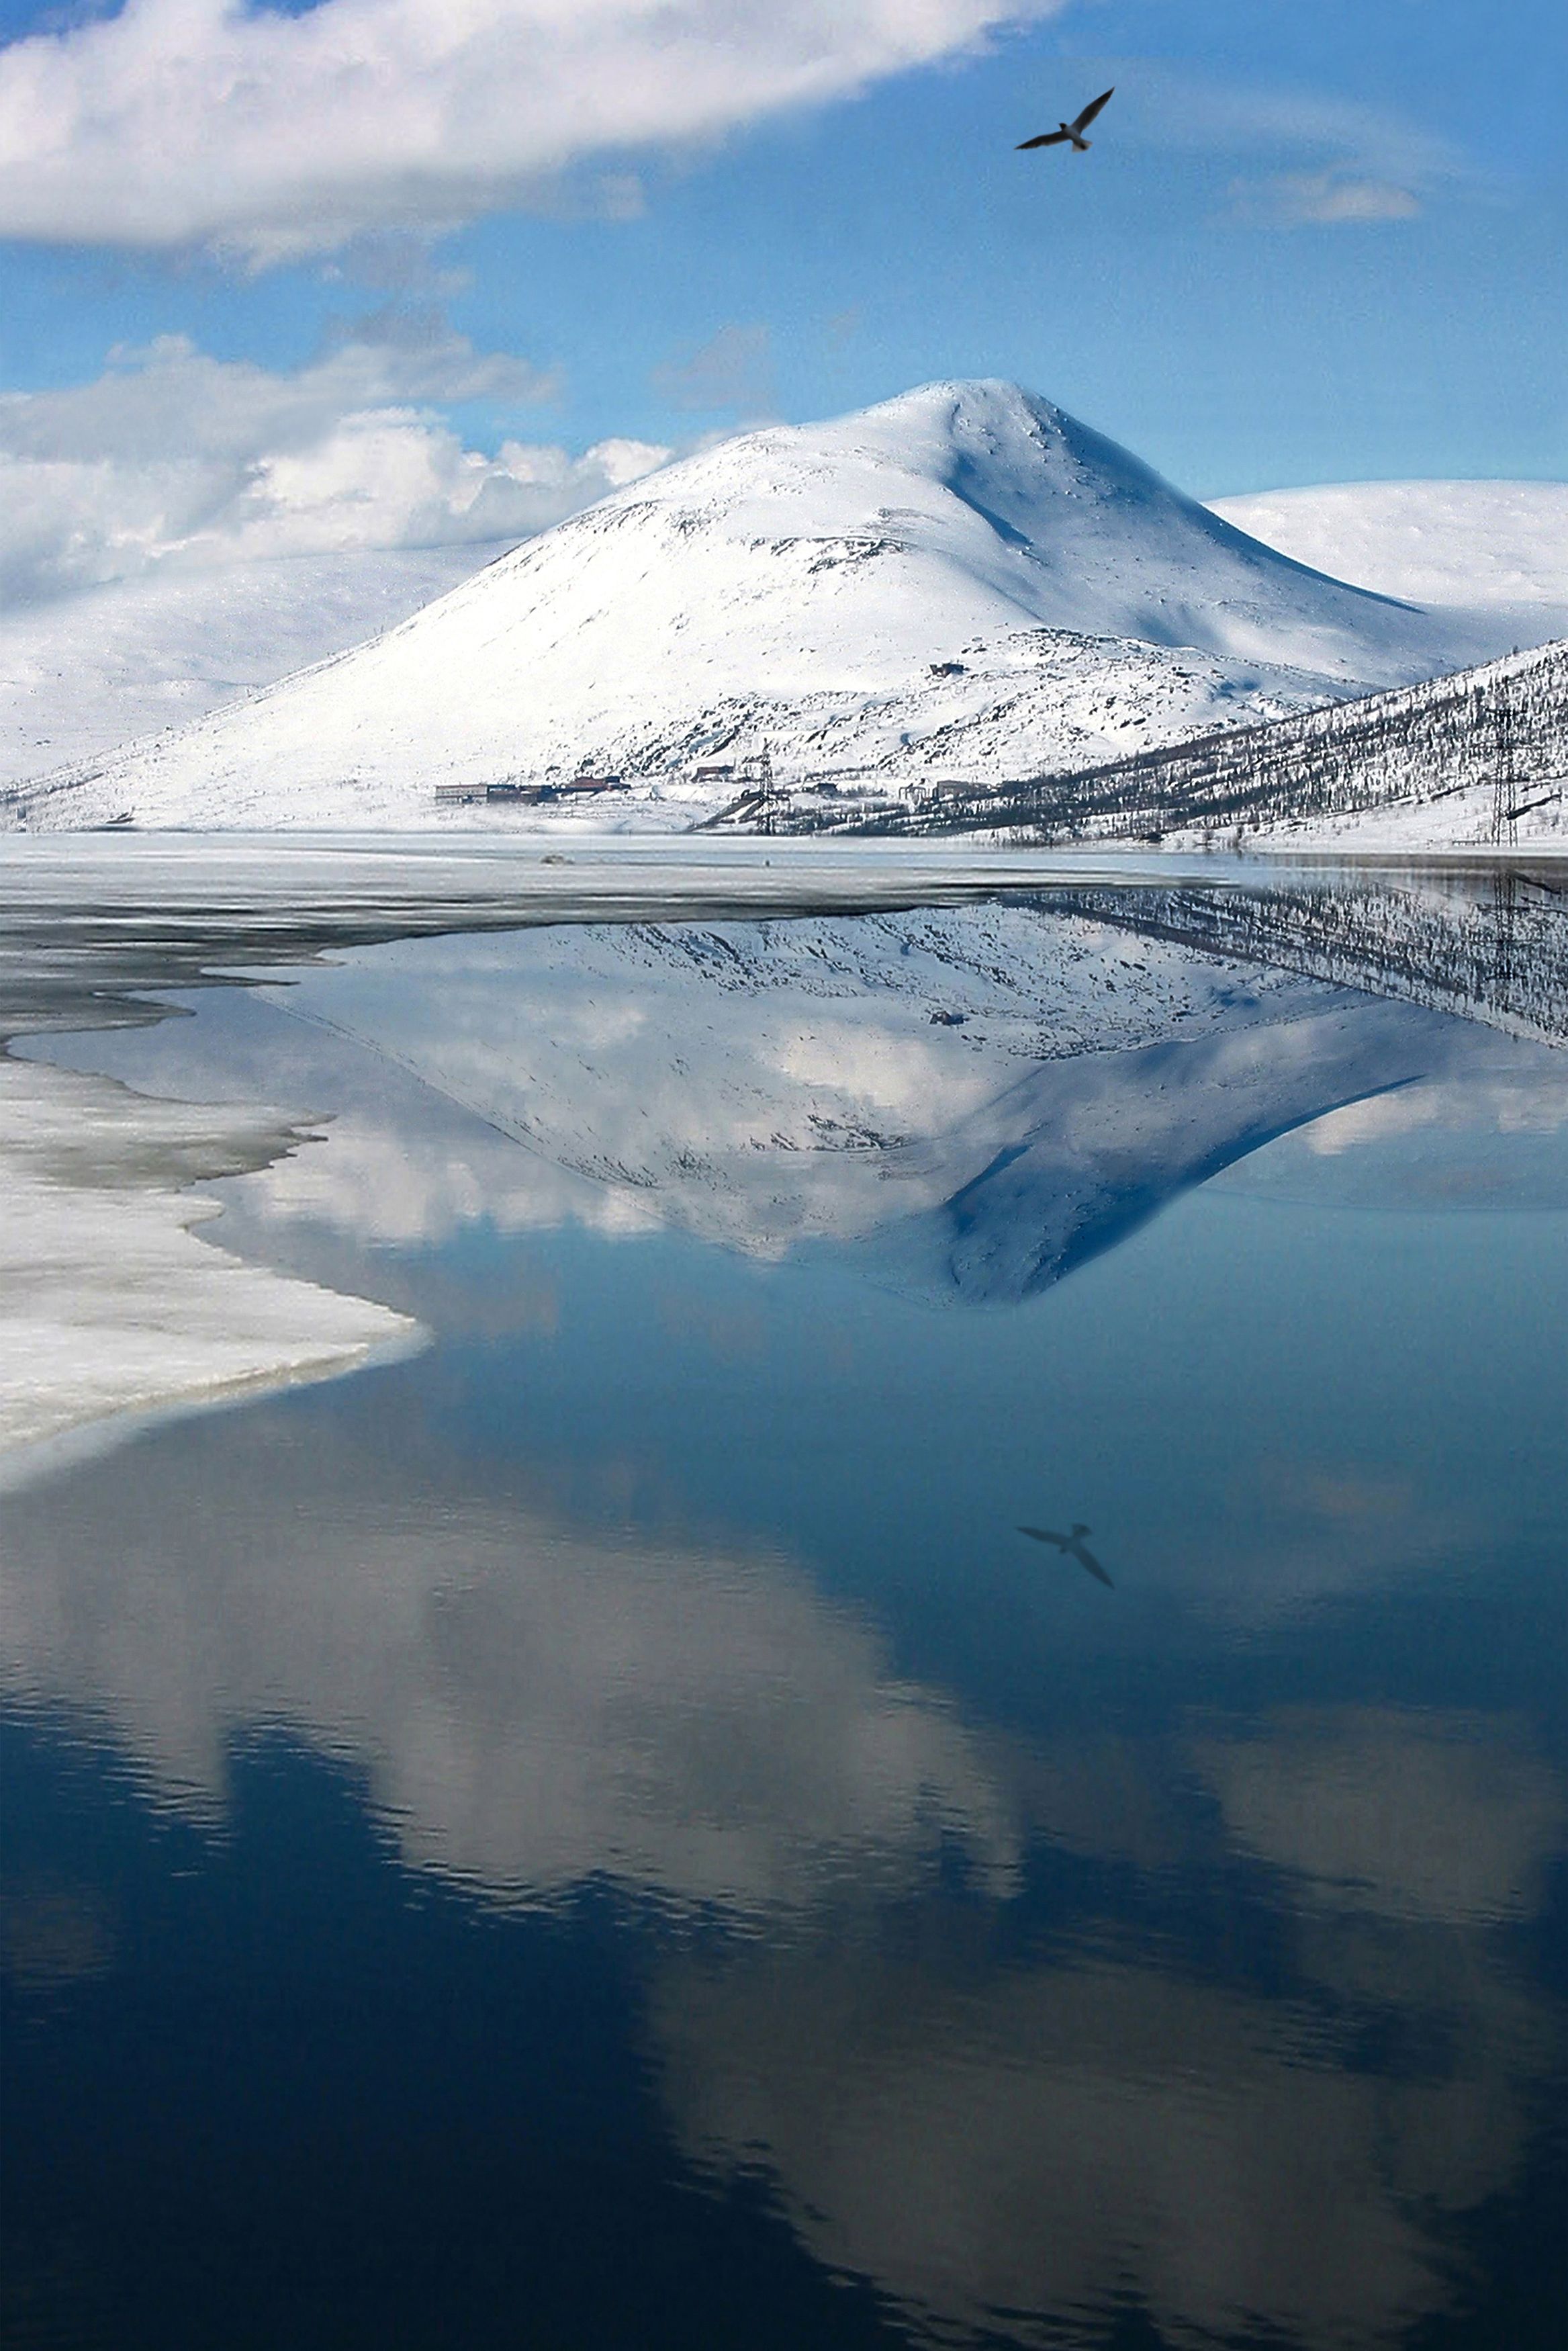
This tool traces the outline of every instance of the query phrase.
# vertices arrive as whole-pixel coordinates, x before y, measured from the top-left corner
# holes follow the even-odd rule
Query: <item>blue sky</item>
[[[1562,475],[1568,466],[1568,8],[1521,0],[1497,15],[1452,0],[1160,5],[1076,8],[981,63],[929,70],[829,111],[755,130],[689,174],[653,177],[642,221],[595,227],[494,220],[455,241],[475,280],[456,314],[482,343],[526,317],[533,357],[565,367],[586,429],[677,434],[682,419],[660,403],[649,372],[733,325],[768,332],[760,392],[791,419],[876,399],[940,374],[1015,376],[1127,443],[1200,495],[1316,480],[1413,475]],[[1293,221],[1283,181],[1384,183],[1412,197],[1413,215],[1383,220]],[[1014,152],[1012,144],[1114,80],[1091,155]]]
[[[248,367],[375,411],[416,403],[477,458],[516,438],[575,456],[619,435],[670,447],[768,415],[797,420],[864,403],[941,374],[1015,376],[1122,440],[1199,496],[1333,479],[1568,475],[1568,8],[1544,0],[1077,0],[970,41],[985,0],[903,0],[926,61],[901,64],[899,0],[857,0],[870,57],[819,73],[821,0],[789,0],[805,29],[753,71],[750,17],[735,0],[675,0],[724,51],[728,77],[700,120],[674,78],[658,91],[632,37],[640,0],[610,0],[602,63],[578,24],[545,93],[552,118],[580,123],[559,151],[527,123],[528,44],[568,0],[472,0],[471,13],[528,20],[488,77],[519,74],[517,147],[460,91],[410,189],[399,175],[399,142],[424,136],[382,74],[359,117],[313,113],[312,31],[383,17],[413,41],[436,0],[332,0],[261,23],[254,152],[215,110],[206,152],[187,162],[184,131],[206,101],[158,94],[166,45],[213,49],[258,15],[207,0],[134,0],[120,11],[0,5],[0,381],[34,459],[88,460],[90,430],[117,433],[109,402],[97,428],[54,398],[102,377],[111,352],[172,336],[219,371],[202,381],[221,402]],[[118,111],[56,135],[90,78],[79,63],[115,16],[127,37]],[[1115,81],[1089,156],[1013,146]],[[395,355],[341,395],[319,370],[346,343]],[[171,455],[190,438],[199,389],[190,373],[168,405]],[[37,29],[64,80],[33,96]],[[339,170],[347,122],[369,124],[364,152]],[[158,456],[146,401],[135,424],[140,464]],[[789,103],[791,74],[825,80],[816,102]]]

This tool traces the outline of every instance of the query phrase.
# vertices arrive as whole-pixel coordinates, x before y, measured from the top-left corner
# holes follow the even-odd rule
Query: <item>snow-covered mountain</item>
[[[0,786],[67,764],[88,765],[131,739],[184,725],[401,622],[504,550],[504,547],[464,545],[418,549],[369,549],[187,569],[168,566],[49,601],[0,612]]]
[[[129,811],[141,823],[332,825],[428,821],[435,789],[569,778],[584,768],[628,775],[633,790],[615,805],[646,823],[660,799],[671,819],[730,797],[728,783],[692,770],[728,766],[768,742],[785,778],[909,788],[936,778],[1024,776],[1427,676],[1499,649],[1497,621],[1423,612],[1326,579],[1267,549],[1170,487],[1130,455],[1016,385],[939,383],[830,423],[747,434],[628,486],[502,559],[380,639],[175,735],[29,788],[30,822],[95,822]]]
[[[1414,480],[1345,484],[1286,489],[1211,501],[1211,509],[1241,530],[1312,567],[1391,597],[1425,604],[1488,607],[1515,618],[1521,647],[1568,632],[1568,482]]]

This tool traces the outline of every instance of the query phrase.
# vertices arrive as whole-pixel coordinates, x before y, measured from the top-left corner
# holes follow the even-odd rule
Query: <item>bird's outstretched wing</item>
[[[1019,143],[1015,152],[1022,152],[1065,142],[1072,134],[1059,131],[1053,133],[1040,135],[1028,141]]]
[[[1096,117],[1114,94],[1115,85],[1085,106],[1072,126],[1073,132],[1081,134]]]
[[[1097,1559],[1080,1540],[1073,1545],[1071,1553],[1087,1572],[1107,1588],[1115,1589],[1113,1580]]]

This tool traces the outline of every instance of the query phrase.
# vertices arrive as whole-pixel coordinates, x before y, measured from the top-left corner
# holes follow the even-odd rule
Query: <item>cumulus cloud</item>
[[[628,439],[606,440],[578,456],[554,444],[508,439],[493,455],[467,447],[433,403],[482,399],[519,405],[549,398],[554,384],[523,360],[480,351],[434,320],[397,314],[368,321],[317,360],[292,372],[213,359],[180,336],[118,354],[97,381],[57,391],[0,395],[0,608],[17,606],[162,568],[193,569],[279,556],[483,542],[528,537],[663,461],[669,451]]]
[[[35,239],[160,246],[217,242],[261,261],[336,246],[360,231],[395,222],[441,225],[547,192],[576,169],[612,213],[628,203],[626,151],[711,138],[778,110],[845,97],[876,79],[971,46],[998,23],[1054,13],[1058,0],[779,0],[764,10],[733,0],[328,0],[299,16],[237,0],[130,0],[119,13],[16,41],[0,53],[0,235]]]
[[[1457,2280],[1439,2252],[1461,2219],[1508,2189],[1528,2147],[1529,2081],[1550,2023],[1543,2001],[1515,1971],[1518,1926],[1537,1913],[1563,1839],[1563,1795],[1558,1774],[1503,1720],[1327,1707],[1217,1731],[1195,1750],[1199,1780],[1217,1797],[1224,1843],[1272,1877],[1272,1918],[1296,1989],[1282,2001],[1145,1950],[1130,1964],[1096,1955],[1108,1937],[1103,1916],[1061,1931],[1065,1964],[1023,1958],[1008,1938],[986,1947],[968,1913],[927,1911],[922,1941],[850,1931],[847,1918],[772,1948],[757,1939],[674,1956],[654,1985],[649,2008],[668,2105],[688,2158],[711,2180],[750,2182],[832,2274],[873,2281],[920,2341],[995,2342],[997,2313],[1012,2317],[1009,2339],[1037,2344],[1100,2339],[1116,2309],[1137,2304],[1161,2342],[1266,2340],[1304,2351],[1386,2351],[1452,2300]],[[1034,1750],[992,1744],[987,1759],[1006,1814],[1052,1842],[1167,1882],[1185,1836],[1169,1807],[1169,1765],[1153,1739]]]

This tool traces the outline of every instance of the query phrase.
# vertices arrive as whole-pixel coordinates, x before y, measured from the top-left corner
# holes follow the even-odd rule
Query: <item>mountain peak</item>
[[[1131,452],[1085,424],[1052,401],[1007,378],[941,379],[826,423],[781,429],[811,443],[844,438],[885,444],[894,462],[940,467],[945,452],[992,468],[1014,468],[1028,473],[1063,462],[1115,483],[1158,490],[1187,506],[1190,504]]]
[[[1298,606],[1305,580],[1316,580],[1319,620],[1333,611],[1340,643],[1317,635],[1294,663],[1334,677],[1366,676],[1366,632],[1380,599],[1314,573],[1255,541],[1167,482],[1139,457],[1044,397],[1006,379],[943,379],[821,423],[760,427],[636,482],[592,511],[681,507],[691,523],[750,513],[758,527],[865,528],[869,521],[911,522],[917,515],[971,538],[965,560],[983,562],[1000,550],[976,542],[967,525],[976,517],[1015,560],[1005,587],[1029,618],[1053,625],[1262,660],[1281,659],[1272,622],[1254,624],[1259,592],[1295,573]],[[1126,588],[1154,571],[1165,574],[1157,589],[1128,602]],[[1045,580],[1073,576],[1070,592],[1051,592]]]
[[[1112,485],[1180,497],[1134,455],[1085,425],[1054,402],[1006,379],[940,380],[841,416],[813,423],[763,426],[675,464],[602,502],[610,506],[692,478],[770,469],[790,455],[843,465],[867,455],[898,472],[912,472],[943,483],[958,469],[977,468],[1000,487],[1009,479],[1045,488],[1050,470],[1064,466]]]
[[[1064,413],[1055,404],[1012,380],[1002,378],[956,378],[933,381],[873,404],[841,421],[877,423],[886,420],[917,431],[924,424],[954,428],[962,423],[972,425],[1061,419]]]

